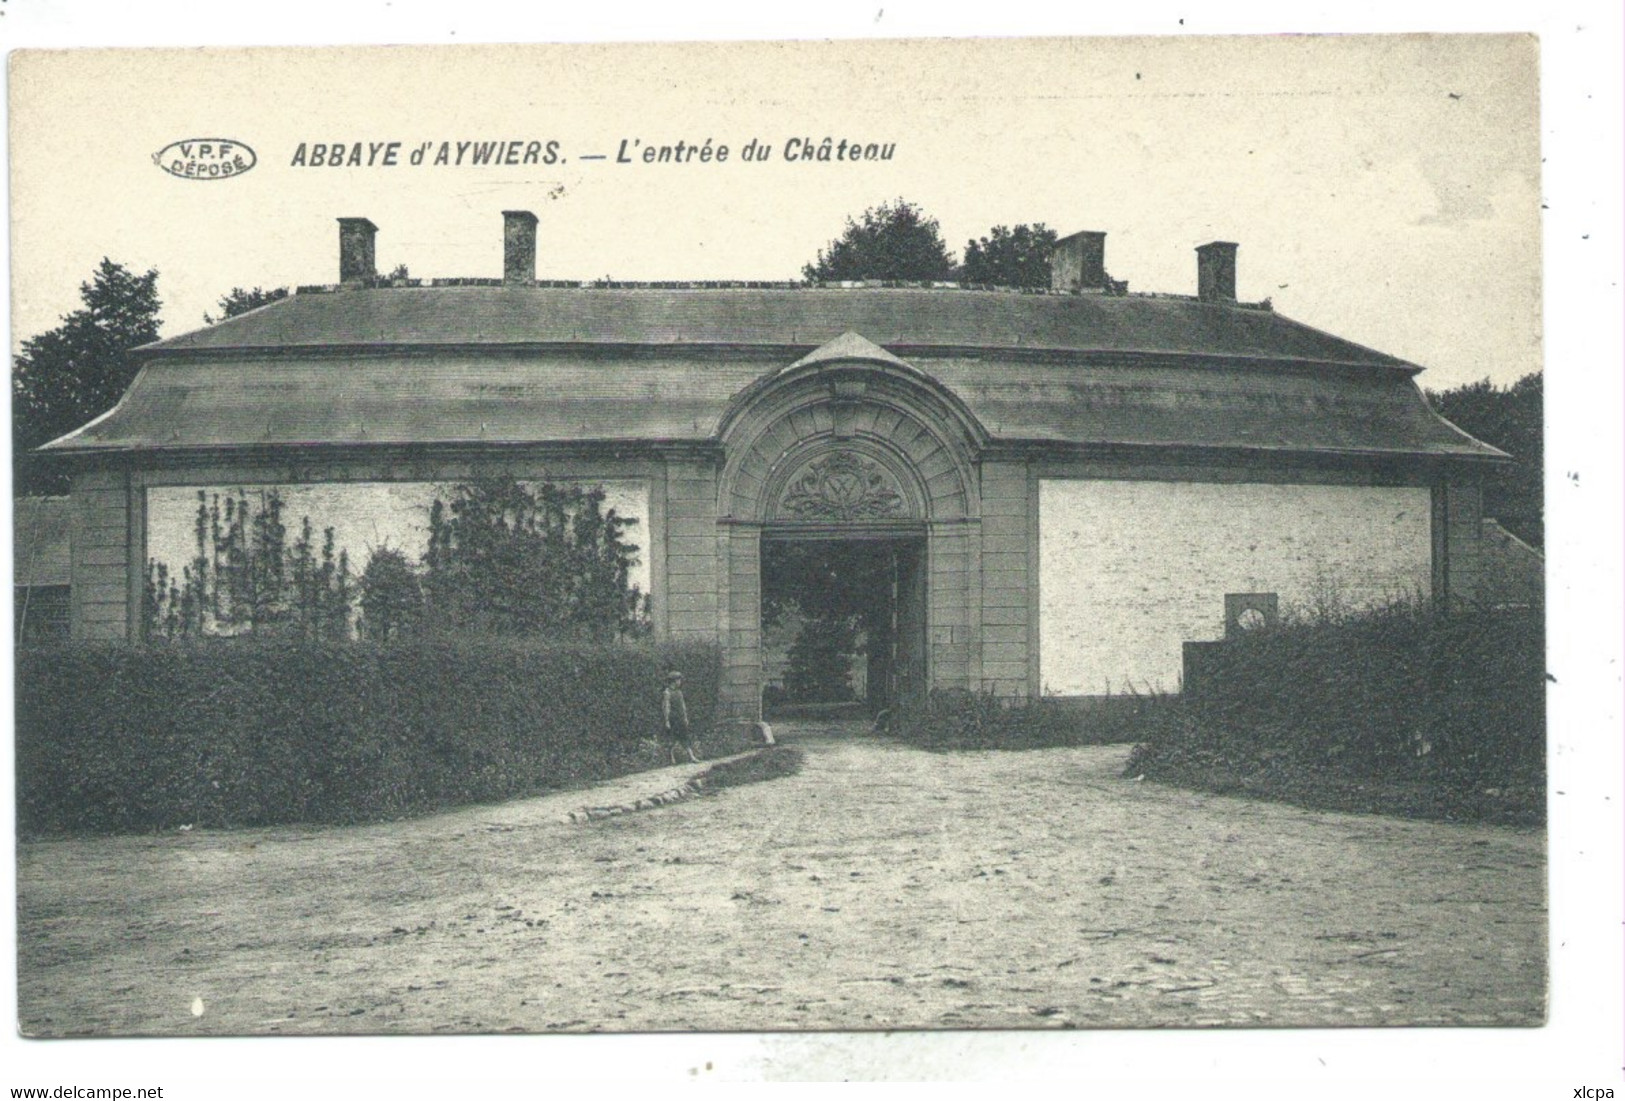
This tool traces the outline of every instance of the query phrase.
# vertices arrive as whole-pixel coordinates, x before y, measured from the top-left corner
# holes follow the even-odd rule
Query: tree
[[[789,648],[785,673],[785,696],[791,702],[845,703],[855,699],[851,678],[852,659],[859,648],[858,626],[852,618],[823,615],[807,620]]]
[[[902,198],[866,210],[858,222],[848,217],[844,234],[819,252],[816,262],[803,267],[804,278],[813,281],[877,280],[931,281],[952,279],[956,261],[941,237],[938,221],[925,215],[919,207]]]
[[[370,639],[382,641],[413,634],[420,627],[423,610],[422,586],[412,565],[402,551],[387,546],[374,549],[361,576],[362,635]]]
[[[863,619],[877,612],[876,593],[890,591],[890,566],[886,555],[862,543],[808,541],[776,543],[762,554],[762,613],[765,623],[776,623],[790,610],[808,617],[824,616],[842,619]]]
[[[1428,391],[1427,396],[1436,412],[1471,435],[1510,454],[1515,462],[1509,467],[1490,472],[1484,486],[1484,515],[1498,520],[1511,533],[1537,547],[1543,546],[1543,376],[1538,371],[1520,378],[1510,386],[1502,389],[1486,379],[1441,392]]]
[[[959,277],[962,282],[1016,288],[1044,289],[1050,285],[1050,259],[1058,237],[1057,232],[1041,223],[1016,225],[1013,229],[1001,225],[993,227],[989,235],[967,243]]]
[[[89,282],[80,285],[82,308],[62,317],[60,326],[23,342],[21,353],[14,359],[13,410],[14,495],[67,492],[67,476],[49,470],[33,450],[85,424],[115,406],[139,370],[129,351],[159,338],[157,270],[138,275],[105,257]]]
[[[287,297],[290,293],[288,287],[280,287],[268,289],[257,287],[247,290],[235,286],[229,293],[218,300],[218,307],[222,313],[217,318],[206,312],[204,316],[205,324],[210,325],[264,306]]]
[[[217,317],[205,312],[204,323],[210,325],[237,316],[288,297],[291,291],[286,287],[265,288],[257,287],[250,289],[234,287],[229,293],[218,300],[217,307],[222,313]],[[386,283],[410,278],[408,266],[402,263],[387,274],[378,277],[378,281]]]
[[[274,488],[251,497],[245,489],[221,495],[200,489],[194,521],[195,553],[176,576],[165,562],[150,561],[143,605],[148,639],[258,635],[294,636],[308,640],[342,640],[350,638],[353,595],[347,552],[335,549],[335,529],[325,527],[319,563],[315,552],[311,518],[303,517],[300,536],[289,550],[281,494]]]
[[[802,618],[800,629],[788,650],[784,681],[786,697],[793,702],[846,702],[853,698],[851,675],[853,659],[866,652],[873,660],[872,648],[890,628],[890,603],[880,594],[890,594],[891,560],[873,545],[832,542],[790,542],[776,544],[762,555],[762,615],[764,624],[775,625],[792,615]],[[869,687],[870,699],[880,686],[872,680]]]
[[[628,579],[638,551],[624,536],[637,521],[603,509],[604,490],[543,483],[533,486],[508,478],[485,478],[457,487],[449,503],[437,499],[431,508],[429,545],[425,554],[423,585],[429,617],[434,625],[487,634],[519,636],[611,638],[642,635],[648,631],[648,599]]]

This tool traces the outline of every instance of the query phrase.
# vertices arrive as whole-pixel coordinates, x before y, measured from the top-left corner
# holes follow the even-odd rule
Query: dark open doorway
[[[763,708],[770,717],[789,714],[872,715],[919,696],[926,682],[925,539],[915,536],[872,538],[809,538],[765,535],[761,554],[764,682]]]

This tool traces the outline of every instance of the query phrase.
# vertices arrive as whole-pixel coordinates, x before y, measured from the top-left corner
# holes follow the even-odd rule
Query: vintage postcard
[[[1524,34],[14,52],[9,64],[19,1030],[29,1038],[737,1031],[1543,1026],[1548,1001],[1539,42]]]

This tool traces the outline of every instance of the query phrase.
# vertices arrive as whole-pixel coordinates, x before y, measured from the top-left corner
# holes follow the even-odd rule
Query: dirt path
[[[27,1035],[837,1028],[1412,1024],[1538,1024],[1545,1011],[1544,832],[1343,815],[1187,792],[1119,779],[1126,747],[940,755],[803,729],[806,765],[800,775],[621,817],[570,824],[568,811],[666,791],[696,770],[669,769],[583,791],[368,828],[281,829],[32,843],[19,849],[19,1014]]]

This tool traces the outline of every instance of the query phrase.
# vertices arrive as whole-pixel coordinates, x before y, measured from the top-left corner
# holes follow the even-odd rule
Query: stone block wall
[[[665,469],[663,543],[665,573],[663,593],[655,601],[665,601],[667,630],[672,638],[682,640],[713,639],[718,638],[720,593],[718,566],[717,484],[714,464],[708,461],[668,460]]]
[[[726,564],[726,611],[723,624],[724,663],[721,694],[723,715],[736,719],[757,719],[760,714],[762,676],[760,562],[760,527],[724,525],[714,539],[721,562]]]
[[[1436,501],[1442,500],[1444,567],[1443,587],[1453,605],[1477,603],[1481,594],[1483,568],[1480,551],[1482,535],[1482,491],[1477,485],[1447,485],[1436,490]]]
[[[138,513],[133,515],[125,475],[113,472],[87,472],[74,477],[71,490],[73,521],[71,541],[72,571],[71,609],[73,638],[102,641],[129,639],[132,626],[132,595],[139,601],[140,587],[133,580],[131,545],[132,529],[140,522]]]
[[[980,465],[981,546],[980,607],[981,688],[1002,696],[1028,695],[1031,688],[1032,638],[1030,600],[1032,544],[1035,517],[1026,462],[988,460]]]

